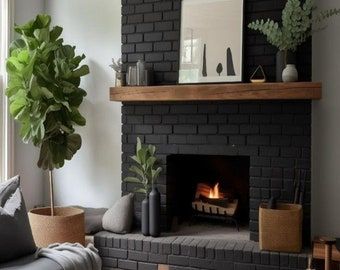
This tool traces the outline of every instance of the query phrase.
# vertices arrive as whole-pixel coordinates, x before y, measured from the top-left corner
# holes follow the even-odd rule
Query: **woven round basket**
[[[283,252],[300,252],[302,247],[302,227],[303,213],[301,205],[293,204],[278,204],[276,209],[267,209],[266,204],[262,204],[259,209],[259,241],[260,249],[263,250]]]
[[[84,215],[84,211],[80,209],[71,207],[56,207],[54,216],[50,215],[51,211],[49,207],[44,208],[38,208],[31,210],[28,214],[32,230],[33,235],[35,242],[38,247],[46,247],[50,244],[57,243],[64,243],[64,242],[85,244],[85,234]]]

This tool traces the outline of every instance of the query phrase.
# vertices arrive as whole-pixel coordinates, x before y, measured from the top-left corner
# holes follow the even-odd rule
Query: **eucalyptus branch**
[[[268,42],[280,50],[285,50],[296,51],[298,46],[305,42],[313,33],[313,29],[318,24],[332,17],[340,14],[340,9],[332,8],[334,9],[324,10],[315,14],[316,6],[315,8],[313,0],[306,0],[304,3],[299,0],[288,0],[285,7],[282,12],[282,19],[280,23],[269,19],[267,21],[261,20],[257,20],[249,24],[248,28],[259,32],[266,36]]]

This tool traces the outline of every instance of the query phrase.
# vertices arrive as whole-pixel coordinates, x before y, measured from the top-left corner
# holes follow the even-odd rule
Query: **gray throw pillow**
[[[81,209],[84,211],[85,221],[85,232],[87,235],[96,233],[103,230],[102,224],[102,220],[103,216],[108,209],[106,208],[91,208],[79,206],[72,206]]]
[[[20,187],[20,179],[18,175],[0,185],[0,252],[0,263],[8,261],[27,255],[34,253],[36,249],[24,201]]]
[[[126,195],[121,198],[104,214],[102,222],[105,230],[120,234],[132,232],[131,231],[133,220],[133,209],[134,205],[133,198],[133,194],[129,193],[131,194]]]

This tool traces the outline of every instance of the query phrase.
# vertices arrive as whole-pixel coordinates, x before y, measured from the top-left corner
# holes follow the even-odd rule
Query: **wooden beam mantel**
[[[253,84],[249,83],[231,84],[207,84],[185,85],[179,85],[135,87],[114,87],[110,88],[110,100],[122,102],[142,102],[153,101],[157,102],[176,101],[212,101],[235,100],[317,100],[321,99],[322,93],[322,87],[321,83],[307,82],[297,82],[295,83],[273,83]]]

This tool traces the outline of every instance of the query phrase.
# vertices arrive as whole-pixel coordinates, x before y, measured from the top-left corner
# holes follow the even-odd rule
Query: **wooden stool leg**
[[[325,270],[330,270],[330,267],[332,259],[332,245],[328,244],[326,244],[325,247]]]

